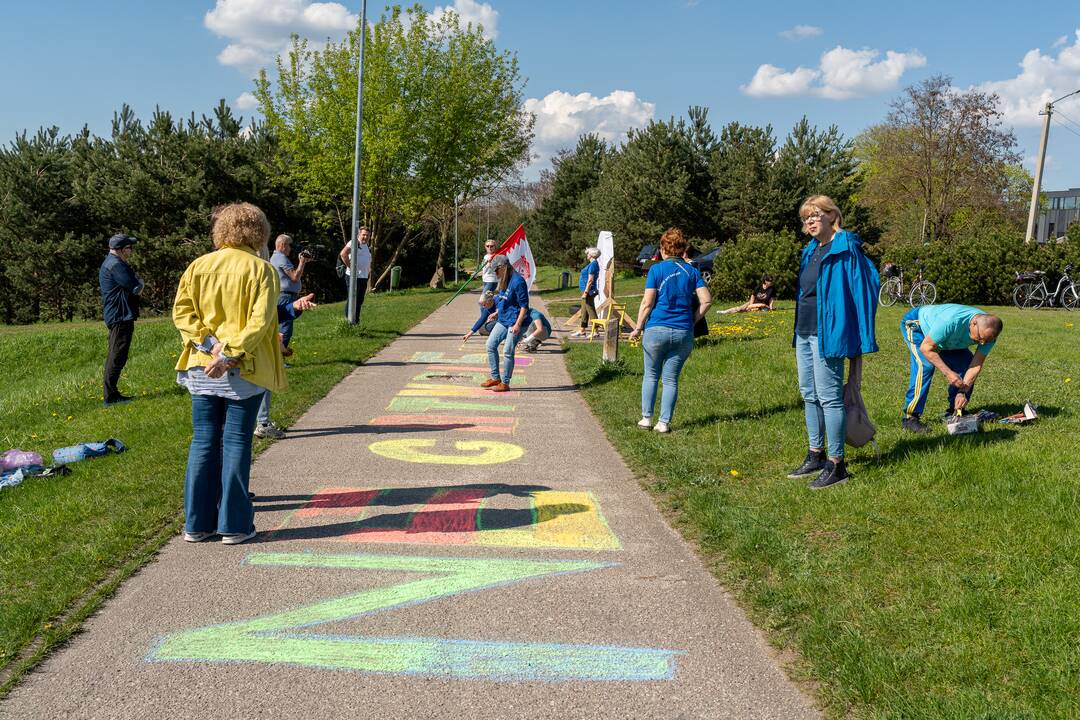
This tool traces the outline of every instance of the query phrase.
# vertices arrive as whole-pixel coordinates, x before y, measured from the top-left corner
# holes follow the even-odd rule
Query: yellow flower
[[[1071,378],[1065,378],[1064,382],[1066,383],[1070,383],[1071,382]]]
[[[59,414],[57,412],[53,412],[52,415],[54,417],[59,417]]]
[[[739,471],[735,469],[730,469],[729,474],[733,477],[737,477],[740,475]]]
[[[69,421],[74,419],[72,415],[68,415],[66,419]]]

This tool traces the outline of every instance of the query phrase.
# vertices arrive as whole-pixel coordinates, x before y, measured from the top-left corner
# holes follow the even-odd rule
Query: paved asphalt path
[[[477,388],[485,373],[482,337],[462,346],[460,335],[475,318],[475,297],[465,296],[435,313],[350,375],[259,458],[253,469],[259,536],[240,546],[172,541],[85,625],[85,630],[31,674],[0,706],[2,718],[237,718],[494,718],[817,718],[813,703],[786,678],[767,643],[659,513],[616,453],[572,385],[555,341],[534,355],[520,355],[511,393],[497,394]]]

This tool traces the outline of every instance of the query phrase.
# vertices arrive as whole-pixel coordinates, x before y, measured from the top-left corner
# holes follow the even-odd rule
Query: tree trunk
[[[445,275],[444,269],[445,261],[445,256],[449,231],[449,223],[439,220],[439,248],[434,272],[429,284],[431,288],[436,289],[444,287]]]
[[[379,284],[388,276],[401,250],[410,240],[414,239],[414,235],[406,231],[401,240],[393,252],[381,274],[373,282],[370,278],[375,276],[369,275],[369,290],[374,291]]]

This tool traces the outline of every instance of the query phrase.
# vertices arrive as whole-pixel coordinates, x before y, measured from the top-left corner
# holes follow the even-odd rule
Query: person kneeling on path
[[[473,335],[480,331],[483,327],[489,323],[494,323],[498,314],[494,309],[495,290],[483,290],[478,303],[481,309],[480,315],[472,327],[463,337],[463,342],[467,342]],[[489,334],[491,329],[483,331]]]
[[[530,308],[529,313],[529,318],[533,332],[523,340],[523,349],[530,353],[534,352],[539,348],[543,341],[550,337],[552,332],[552,328],[547,318],[538,309]]]
[[[911,356],[909,387],[907,393],[902,427],[908,431],[923,433],[930,431],[920,420],[926,402],[935,368],[941,371],[948,381],[948,414],[963,410],[969,402],[975,381],[1003,326],[1001,319],[977,308],[956,304],[942,304],[911,308],[901,322],[900,329]],[[973,354],[969,348],[972,344],[977,346]]]
[[[492,265],[499,279],[494,304],[497,311],[497,321],[488,337],[486,346],[491,378],[483,383],[481,387],[490,388],[496,392],[508,391],[515,363],[515,350],[529,312],[529,294],[526,282],[514,269],[505,255],[497,255],[492,260]],[[502,357],[502,369],[500,374],[499,354],[498,345],[503,342]]]

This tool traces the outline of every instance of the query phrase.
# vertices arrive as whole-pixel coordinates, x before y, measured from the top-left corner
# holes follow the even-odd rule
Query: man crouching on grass
[[[949,383],[948,394],[949,414],[964,409],[970,399],[974,383],[1003,326],[999,318],[973,307],[956,304],[941,304],[913,308],[905,315],[899,327],[910,352],[910,382],[906,397],[905,414],[902,427],[906,430],[922,434],[930,430],[919,420],[927,399],[931,381],[935,368],[943,373]],[[969,348],[972,344],[977,346],[973,354]]]

